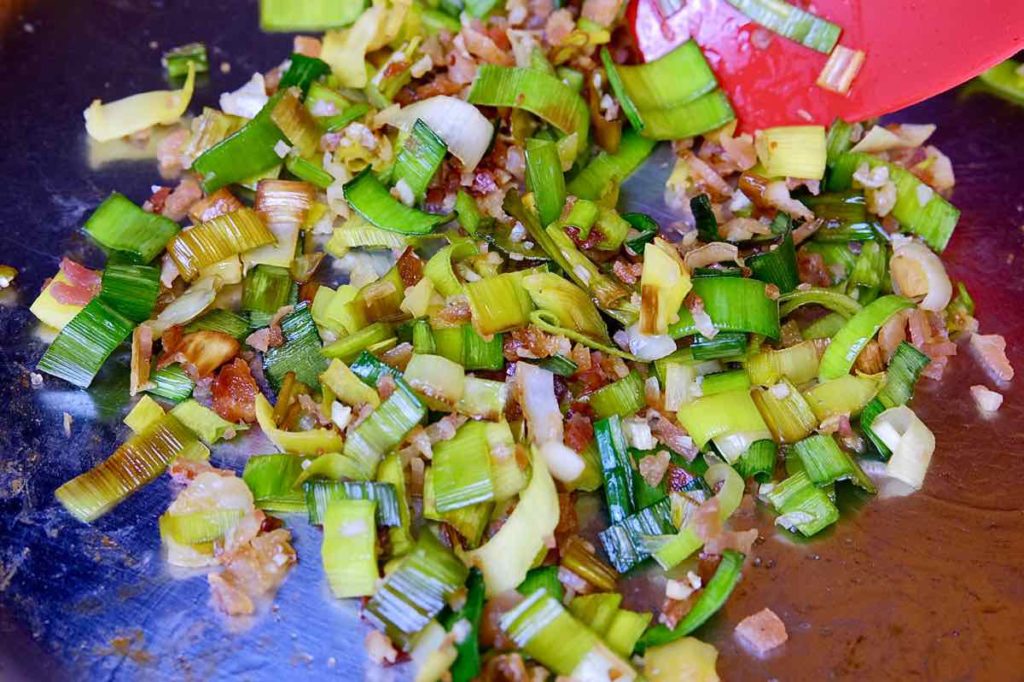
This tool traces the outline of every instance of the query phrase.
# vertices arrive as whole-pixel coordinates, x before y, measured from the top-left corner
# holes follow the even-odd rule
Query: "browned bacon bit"
[[[380,666],[393,664],[398,660],[398,652],[387,635],[377,630],[371,630],[367,635],[364,641],[364,646],[370,659]]]
[[[189,334],[184,336],[174,352],[176,356],[183,357],[185,361],[194,366],[199,376],[204,377],[213,373],[216,369],[236,356],[240,349],[240,344],[234,337],[222,332],[205,330]]]
[[[208,196],[194,203],[189,210],[189,217],[194,223],[206,222],[220,215],[226,214],[242,208],[243,204],[226,188],[221,188]]]
[[[396,384],[393,376],[389,373],[382,373],[380,377],[378,378],[376,387],[382,401],[387,400],[394,392],[396,388]]]
[[[674,628],[678,623],[692,608],[694,603],[694,599],[690,598],[683,600],[678,600],[667,598],[661,604],[658,622],[665,625],[670,628]]]
[[[250,423],[255,421],[255,409],[254,405],[255,397],[259,390],[248,365],[242,358],[235,358],[232,362],[224,366],[219,372],[211,387],[213,409],[221,417],[232,422],[242,421]]]
[[[318,58],[320,55],[322,47],[322,42],[317,38],[306,36],[295,36],[293,40],[293,52],[299,54],[309,57]]]
[[[996,334],[988,335],[972,334],[970,338],[970,348],[976,359],[993,379],[1002,382],[1008,382],[1014,378],[1014,370],[1005,353],[1006,342],[1003,336]]]
[[[575,226],[567,226],[563,229],[577,247],[584,250],[592,250],[604,239],[604,235],[596,227],[592,227],[585,239],[581,235],[581,230]]]
[[[196,180],[191,176],[184,176],[178,185],[166,198],[160,213],[176,222],[180,221],[186,217],[191,206],[203,197],[202,189]]]
[[[274,590],[284,579],[290,566],[296,561],[295,551],[290,543],[291,535],[288,530],[280,529],[260,534],[247,543],[220,559],[226,570],[218,574],[212,572],[208,577],[214,602],[223,611],[231,615],[251,614],[255,610],[252,599]]]
[[[666,473],[670,460],[669,452],[662,450],[654,455],[648,455],[641,458],[638,463],[638,469],[642,477],[647,484],[652,487],[656,487],[660,484]]]
[[[481,678],[482,682],[528,682],[533,679],[528,672],[522,656],[517,653],[512,653],[495,656],[489,659],[484,666]]]
[[[571,345],[566,337],[548,334],[532,326],[515,329],[506,335],[503,347],[503,353],[511,363],[523,358],[535,359],[546,358],[555,355],[564,355],[568,356],[571,352]]]
[[[64,275],[66,282],[57,281],[52,283],[50,290],[51,295],[61,304],[86,306],[101,290],[101,274],[85,267],[65,257],[61,261],[60,270]]]
[[[652,434],[661,442],[688,461],[692,461],[696,456],[698,451],[691,437],[662,413],[653,409],[647,409],[646,418],[651,428]]]
[[[921,372],[924,376],[936,380],[941,379],[950,357],[957,354],[957,345],[949,341],[944,319],[934,313],[916,309],[908,312],[907,317],[907,322],[911,343],[931,358],[931,363]]]
[[[480,628],[480,643],[482,648],[491,647],[500,650],[515,649],[515,644],[501,628],[499,624],[500,619],[506,612],[510,611],[523,601],[524,596],[513,590],[495,595],[486,601],[481,617]]]
[[[590,419],[584,415],[573,411],[565,422],[564,443],[578,453],[582,453],[593,439],[594,434],[594,430]]]
[[[142,205],[143,210],[158,214],[162,213],[165,203],[172,190],[170,187],[164,187],[160,186],[155,189],[149,198]]]
[[[746,555],[749,554],[754,543],[758,537],[758,532],[755,528],[742,531],[738,531],[724,530],[717,535],[711,538],[705,543],[704,551],[710,554],[716,554],[721,555],[725,550],[730,549],[741,552]]]
[[[169,475],[175,483],[185,484],[191,481],[201,473],[210,472],[216,473],[219,475],[230,475],[230,473],[213,467],[206,461],[200,461],[178,458],[173,461],[168,470]]]
[[[666,474],[667,488],[668,492],[683,492],[693,481],[695,477],[683,468],[670,462],[667,468]]]
[[[642,274],[643,264],[639,262],[637,263],[630,263],[623,258],[619,258],[614,261],[612,268],[613,273],[618,279],[626,284],[632,285],[638,282]]]
[[[866,374],[875,374],[884,371],[885,367],[885,357],[880,345],[877,341],[872,340],[865,346],[857,357],[854,366],[857,371]]]
[[[744,618],[735,628],[737,635],[754,649],[757,654],[762,655],[786,642],[788,638],[788,634],[782,620],[770,609],[766,608],[761,611]]]
[[[460,295],[449,300],[446,305],[437,311],[430,314],[430,319],[432,327],[436,328],[457,326],[471,321],[471,310],[469,306],[468,301],[465,297]]]
[[[805,250],[801,250],[798,254],[797,262],[799,279],[802,282],[810,284],[814,286],[825,287],[831,286],[832,282],[831,276],[823,257],[820,253],[810,253]]]
[[[130,389],[129,393],[133,396],[151,385],[149,381],[153,344],[152,327],[143,324],[135,328],[132,335],[130,369]]]
[[[411,287],[418,283],[423,277],[423,263],[411,246],[405,249],[397,260],[396,264],[403,283],[406,287]]]
[[[456,95],[461,92],[463,85],[455,82],[446,75],[440,75],[431,81],[419,86],[415,89],[413,99],[418,100],[427,99],[439,95]]]
[[[492,172],[488,169],[479,169],[474,173],[471,189],[472,193],[479,195],[486,195],[498,191],[499,187]]]
[[[691,516],[690,523],[696,535],[706,542],[710,540],[721,533],[723,529],[718,497],[712,497],[701,504]]]
[[[174,355],[184,336],[184,329],[179,325],[175,325],[166,329],[161,336],[162,353],[157,363],[157,368],[161,368],[175,361]]]
[[[574,503],[573,496],[569,493],[559,493],[558,498],[560,515],[558,523],[554,531],[556,541],[560,546],[565,539],[575,534],[579,528],[579,522]]]
[[[167,135],[157,144],[156,155],[158,162],[158,167],[162,177],[170,177],[180,172],[183,167],[182,151],[184,147],[191,138],[191,132],[185,128],[178,128]]]
[[[399,370],[404,371],[412,357],[413,353],[413,346],[407,342],[403,342],[381,354],[381,360],[386,364]]]
[[[271,335],[269,327],[263,327],[252,333],[245,339],[245,343],[252,348],[261,352],[267,352],[270,347],[270,339]]]

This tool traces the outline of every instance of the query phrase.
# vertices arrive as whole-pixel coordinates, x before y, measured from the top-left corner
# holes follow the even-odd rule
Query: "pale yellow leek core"
[[[182,89],[145,92],[104,104],[97,98],[84,112],[87,133],[94,139],[101,142],[109,141],[133,134],[156,125],[167,125],[177,122],[185,112],[190,102],[194,90],[195,76],[195,65],[190,63],[188,73]]]

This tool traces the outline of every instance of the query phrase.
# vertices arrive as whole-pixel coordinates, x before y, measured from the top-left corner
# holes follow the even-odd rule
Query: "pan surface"
[[[362,643],[366,631],[354,606],[331,599],[319,564],[319,534],[300,517],[288,518],[300,559],[270,607],[252,619],[228,621],[211,610],[203,576],[172,576],[161,557],[156,519],[171,499],[168,479],[162,478],[91,526],[76,523],[55,503],[53,489],[109,454],[126,436],[127,356],[114,359],[87,393],[48,377],[41,388],[31,388],[29,374],[44,349],[27,306],[64,254],[97,266],[100,254],[78,230],[87,214],[114,188],[141,202],[159,179],[152,160],[112,161],[86,143],[81,113],[93,98],[111,99],[164,86],[159,62],[162,49],[200,39],[211,48],[212,74],[198,86],[193,111],[288,55],[291,37],[260,34],[255,2],[57,0],[19,4],[25,15],[3,20],[11,1],[0,5],[0,262],[20,268],[16,284],[0,300],[0,679],[163,680],[405,679],[407,671],[379,669],[363,660]],[[923,380],[914,405],[939,442],[923,491],[913,496],[888,500],[840,499],[843,520],[813,542],[798,543],[773,529],[769,513],[757,517],[763,539],[727,607],[697,634],[720,648],[719,673],[726,680],[912,679],[1020,680],[1024,666],[1024,404],[1020,381],[1008,388],[1003,409],[992,419],[979,418],[966,389],[974,383],[990,384],[963,348],[941,384]],[[933,141],[952,158],[958,179],[954,200],[964,214],[949,251],[951,275],[966,282],[977,303],[983,331],[1007,336],[1013,365],[1024,372],[1024,289],[1024,186],[1021,182],[1024,111],[987,95],[963,90],[930,100],[892,118],[940,125]],[[731,635],[738,620],[768,606],[788,624],[789,642],[763,660],[749,655]],[[659,199],[669,160],[663,152],[630,181],[625,193],[631,209],[665,215]],[[214,456],[224,465],[240,469],[247,454],[269,451],[258,435]],[[639,598],[640,580],[626,583],[631,598]],[[74,419],[66,436],[63,413]]]

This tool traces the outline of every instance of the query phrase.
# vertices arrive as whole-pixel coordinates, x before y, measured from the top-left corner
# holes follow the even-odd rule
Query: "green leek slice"
[[[393,197],[372,171],[368,168],[344,185],[344,196],[352,208],[370,223],[378,228],[406,235],[420,235],[432,233],[436,227],[450,219],[448,216],[429,214],[406,206]]]
[[[875,335],[886,321],[898,312],[914,307],[914,303],[908,299],[894,295],[887,295],[877,299],[851,317],[836,335],[822,356],[819,371],[819,379],[823,381],[840,377],[849,373],[861,351]]]

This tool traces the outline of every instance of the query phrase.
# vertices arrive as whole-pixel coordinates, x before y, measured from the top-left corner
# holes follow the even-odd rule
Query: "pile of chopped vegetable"
[[[586,0],[558,8],[543,2],[376,0],[372,3],[262,0],[262,25],[266,30],[326,31],[322,38],[298,37],[288,60],[187,119],[197,71],[210,69],[203,44],[168,51],[162,64],[181,87],[88,106],[85,129],[98,141],[158,134],[161,170],[182,175],[176,187],[157,187],[142,207],[115,191],[88,218],[83,229],[108,255],[102,271],[66,259],[31,307],[40,321],[60,331],[38,363],[39,372],[88,388],[113,353],[131,344],[129,438],[105,460],[58,488],[56,497],[79,521],[92,522],[168,471],[181,489],[158,523],[168,563],[222,569],[208,574],[214,603],[227,614],[248,614],[285,579],[296,556],[287,527],[307,523],[323,527],[322,568],[335,598],[359,598],[363,616],[376,628],[366,641],[369,656],[384,664],[412,659],[417,680],[627,679],[715,679],[716,649],[692,637],[731,595],[758,536],[749,511],[758,504],[774,511],[780,532],[813,537],[840,521],[837,488],[906,494],[922,487],[936,441],[908,404],[921,377],[937,381],[964,338],[998,385],[1013,378],[1001,337],[980,335],[966,287],[950,280],[940,258],[958,222],[950,160],[928,142],[933,125],[800,125],[740,134],[728,99],[693,41],[648,64],[633,63],[616,0]],[[670,225],[618,208],[620,187],[664,139],[670,141],[676,162],[665,187],[665,202],[679,217]],[[840,30],[793,6],[785,21],[755,2],[732,2],[768,28],[828,53]],[[617,589],[619,578],[646,566],[662,569],[665,600],[654,612],[635,610]],[[766,610],[742,621],[738,636],[760,652],[786,641],[785,623]],[[241,474],[214,466],[217,443],[261,431]],[[603,508],[599,533],[583,534],[577,504],[596,497]],[[979,385],[971,390],[984,410],[998,409],[1001,395]]]

